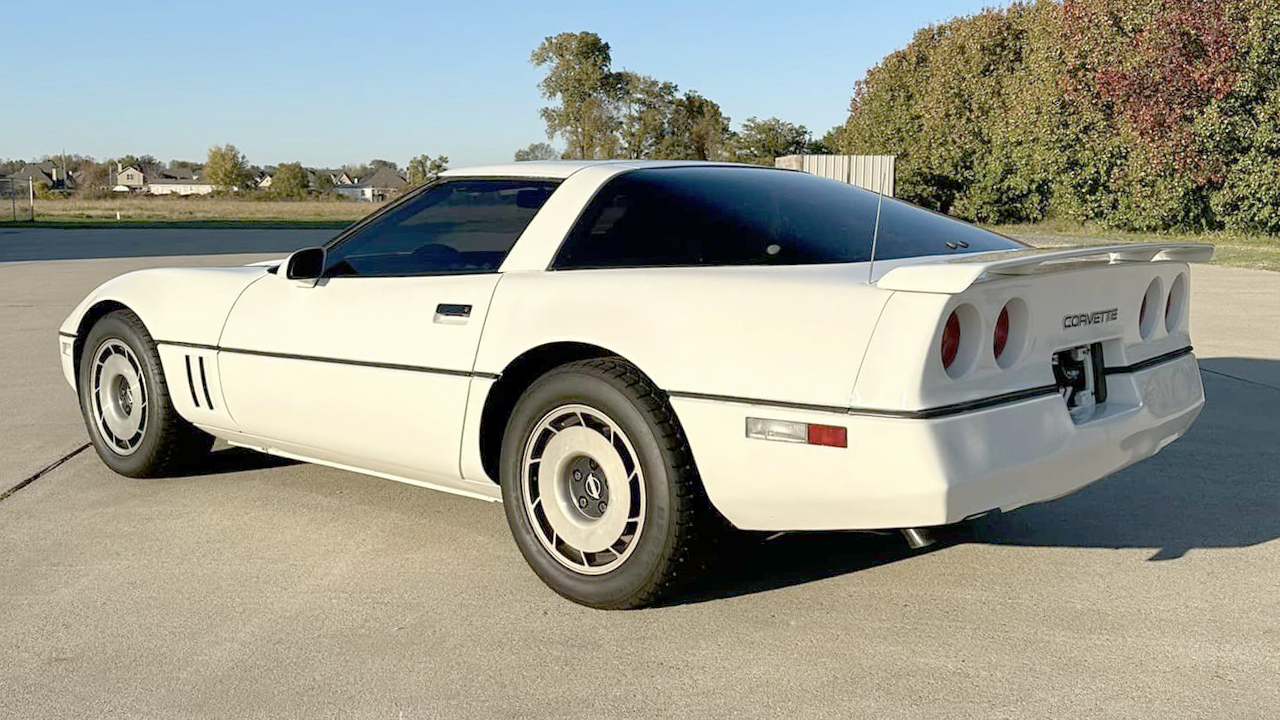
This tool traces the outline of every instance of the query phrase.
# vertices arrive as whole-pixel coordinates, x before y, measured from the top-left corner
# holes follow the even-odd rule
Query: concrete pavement
[[[13,717],[547,717],[596,718],[666,717],[1195,717],[1274,718],[1280,702],[1280,412],[1280,274],[1199,266],[1193,270],[1193,330],[1210,404],[1191,434],[1153,458],[1068,497],[987,521],[933,552],[910,554],[896,538],[843,534],[788,536],[729,557],[697,588],[670,607],[621,614],[586,610],[552,595],[527,569],[507,534],[501,507],[329,469],[225,450],[196,476],[143,482],[115,476],[88,450],[0,503],[0,718]],[[143,265],[244,263],[272,255],[214,256],[0,263],[0,454],[0,492],[85,441],[84,428],[57,365],[55,327],[80,298],[101,280]],[[274,256],[292,240],[271,239]]]

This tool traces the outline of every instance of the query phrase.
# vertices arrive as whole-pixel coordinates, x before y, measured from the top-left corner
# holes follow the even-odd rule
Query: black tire
[[[77,383],[82,414],[94,448],[105,464],[119,474],[131,477],[154,477],[166,475],[208,454],[214,439],[179,416],[173,406],[155,343],[140,319],[129,310],[116,310],[102,317],[87,331],[81,351]],[[141,380],[128,394],[128,420],[139,427],[129,438],[111,435],[112,426],[104,418],[106,414],[126,403],[115,404],[111,389],[102,389],[99,381],[112,374],[97,361],[103,356],[123,367],[131,368]],[[138,414],[132,413],[136,401]],[[121,380],[115,385],[130,384]]]
[[[515,405],[505,430],[501,458],[502,489],[506,516],[517,545],[533,571],[554,591],[577,603],[601,609],[629,609],[651,605],[693,575],[699,531],[713,528],[715,515],[703,491],[685,437],[665,396],[637,368],[615,357],[569,363],[552,370],[536,380]],[[615,422],[641,470],[639,479],[608,477],[603,485],[613,506],[614,495],[629,488],[630,515],[638,504],[644,507],[631,543],[620,552],[580,553],[585,564],[589,555],[621,564],[600,574],[586,574],[545,544],[550,521],[525,502],[530,492],[542,493],[542,480],[534,469],[525,474],[526,452],[536,452],[538,437],[549,437],[543,422],[565,408],[586,407],[584,429],[598,417]],[[566,493],[579,492],[570,486],[572,469],[552,477]],[[589,465],[604,474],[606,462]],[[642,483],[645,500],[636,501]],[[624,446],[610,441],[614,449]],[[568,451],[559,457],[573,457]]]

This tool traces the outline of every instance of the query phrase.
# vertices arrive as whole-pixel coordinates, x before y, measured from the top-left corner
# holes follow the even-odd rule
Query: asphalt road
[[[1199,266],[1193,270],[1193,328],[1209,403],[1193,432],[1158,455],[1069,497],[991,519],[932,552],[909,554],[897,539],[851,534],[788,536],[726,556],[697,589],[664,608],[622,613],[586,610],[555,597],[528,571],[508,536],[500,507],[371,478],[234,451],[219,452],[200,475],[144,482],[115,476],[86,450],[0,503],[0,718],[131,717],[635,718],[640,717],[971,718],[1027,717],[1276,718],[1280,707],[1280,338],[1280,274]],[[280,230],[253,238],[229,230],[200,242],[176,237],[191,231],[129,231],[133,258],[77,260],[0,263],[0,493],[86,442],[73,395],[59,374],[54,333],[63,316],[97,283],[127,270],[158,265],[245,263],[313,243],[313,238]],[[0,258],[13,246],[44,248],[46,257],[106,257],[83,230],[33,236],[0,234]],[[263,249],[271,255],[160,257],[178,247],[184,252]]]

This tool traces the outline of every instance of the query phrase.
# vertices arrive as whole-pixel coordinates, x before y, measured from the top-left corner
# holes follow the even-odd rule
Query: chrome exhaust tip
[[[914,550],[922,549],[933,545],[935,541],[926,528],[903,528],[901,532],[909,547]]]

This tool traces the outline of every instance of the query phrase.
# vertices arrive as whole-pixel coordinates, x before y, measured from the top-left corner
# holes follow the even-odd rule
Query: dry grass
[[[1224,232],[1198,233],[1142,233],[1115,231],[1071,223],[1045,222],[1046,223],[994,226],[990,229],[1038,247],[1059,247],[1109,243],[1138,242],[1208,242],[1214,244],[1216,249],[1212,264],[1275,271],[1280,271],[1280,237],[1260,235],[1247,235]]]
[[[351,201],[261,201],[229,198],[128,197],[99,200],[64,199],[35,201],[36,222],[71,223],[113,223],[117,221],[135,223],[193,223],[206,222],[253,223],[346,224],[364,217],[381,205]]]

